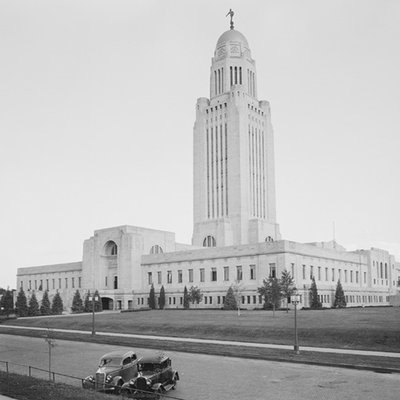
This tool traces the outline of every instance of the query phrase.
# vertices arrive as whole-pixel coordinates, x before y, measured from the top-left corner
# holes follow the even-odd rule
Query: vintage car
[[[99,366],[95,374],[87,377],[83,380],[83,388],[119,394],[124,383],[128,382],[132,379],[138,376],[138,365],[139,359],[134,351],[118,350],[106,354],[101,357]]]
[[[139,373],[137,377],[133,378],[128,382],[123,385],[121,392],[125,395],[136,399],[157,398],[163,393],[171,389],[175,389],[179,376],[178,372],[172,368],[171,359],[165,354],[155,353],[148,356],[144,356],[139,362]]]

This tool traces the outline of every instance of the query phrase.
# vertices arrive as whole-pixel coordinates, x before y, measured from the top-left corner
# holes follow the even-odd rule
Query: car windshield
[[[109,366],[119,366],[120,364],[120,359],[118,358],[104,358],[100,360],[100,367]]]
[[[144,363],[140,364],[140,370],[143,371],[154,371],[158,369],[159,367],[159,365],[158,364],[148,363]]]

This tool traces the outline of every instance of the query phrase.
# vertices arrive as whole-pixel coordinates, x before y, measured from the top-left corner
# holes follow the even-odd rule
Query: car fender
[[[153,391],[156,391],[160,389],[160,387],[163,391],[164,389],[163,384],[159,382],[160,383],[156,383],[151,387]]]
[[[178,371],[174,371],[173,373],[172,380],[178,381],[180,378],[179,379],[179,375]]]
[[[112,386],[116,386],[120,380],[122,383],[121,387],[124,383],[124,381],[122,377],[120,376],[115,376],[114,378],[113,376],[112,382],[111,380]]]

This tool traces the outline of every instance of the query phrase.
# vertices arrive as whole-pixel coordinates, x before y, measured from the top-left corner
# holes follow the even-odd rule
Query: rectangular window
[[[351,284],[353,281],[353,272],[354,271],[350,270],[350,280]]]
[[[212,304],[212,296],[210,296],[209,299],[209,304]]]
[[[46,290],[49,290],[49,279],[46,279]]]
[[[171,305],[172,298],[170,296],[168,299],[169,305]]]
[[[31,284],[31,280],[29,280],[29,290],[31,290],[32,289]]]
[[[183,279],[183,274],[182,270],[178,270],[178,283],[182,283]]]
[[[367,282],[367,274],[368,273],[364,272],[364,284],[368,283]]]
[[[68,278],[65,278],[65,288],[68,288]]]
[[[75,288],[75,278],[73,277],[71,278],[72,282],[71,281],[72,288]]]
[[[192,284],[193,280],[193,269],[190,269],[188,270],[189,274],[189,282],[191,282]]]
[[[332,268],[332,281],[335,281],[335,270],[336,269]]]
[[[206,269],[202,268],[200,270],[200,282],[204,282],[205,280],[205,270]]]
[[[43,290],[43,280],[40,280],[39,290]]]
[[[321,267],[318,267],[318,279],[320,282],[321,278]]]
[[[152,272],[148,272],[148,284],[151,285],[153,283],[152,278]]]
[[[247,298],[247,304],[250,304],[251,302],[251,296],[248,295]]]
[[[339,276],[339,280],[342,281],[342,270],[340,269],[338,270]]]
[[[55,279],[52,279],[52,289],[55,289]]]
[[[325,281],[328,281],[328,269],[326,266],[325,271]]]
[[[276,264],[274,263],[270,263],[269,266],[269,276],[272,278],[276,278]]]
[[[37,280],[34,281],[35,285],[35,290],[37,290]]]
[[[159,271],[157,272],[158,284],[160,284],[162,283],[162,271]]]
[[[229,266],[225,266],[224,269],[224,281],[229,281]]]
[[[355,275],[356,283],[359,283],[359,273],[357,270]]]
[[[211,273],[211,281],[215,281],[213,282],[217,281],[217,270],[216,268],[212,268]]]
[[[20,288],[23,289],[23,281],[20,281]]]
[[[108,283],[108,278],[106,275],[105,280],[105,286],[107,289]]]
[[[237,281],[241,281],[243,278],[242,270],[242,266],[238,266],[236,267],[237,271]]]
[[[167,271],[167,283],[170,284],[172,283],[172,271]]]
[[[250,280],[255,280],[256,278],[256,266],[254,265],[250,265]]]
[[[207,304],[208,304],[208,297],[206,296],[204,296],[204,303]]]
[[[345,282],[347,282],[348,277],[347,270],[344,270],[344,274]]]
[[[312,279],[314,275],[314,267],[312,266],[310,266],[310,279]]]
[[[81,277],[79,277],[78,280],[78,287],[81,288]]]
[[[59,289],[61,289],[61,278],[59,278]]]
[[[306,265],[302,265],[302,277],[304,281],[306,278]]]
[[[293,263],[291,263],[291,275],[294,279],[294,274],[295,264]]]

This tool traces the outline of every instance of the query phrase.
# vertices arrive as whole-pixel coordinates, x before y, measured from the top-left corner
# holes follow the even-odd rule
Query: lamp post
[[[300,354],[298,341],[297,322],[297,305],[300,301],[300,296],[297,292],[297,289],[295,289],[291,297],[291,301],[293,305],[294,303],[294,327],[295,331],[294,346],[294,350],[295,354]]]
[[[94,296],[89,296],[89,301],[92,301],[92,336],[95,336],[95,301],[99,301],[99,296],[98,296],[92,295]]]

